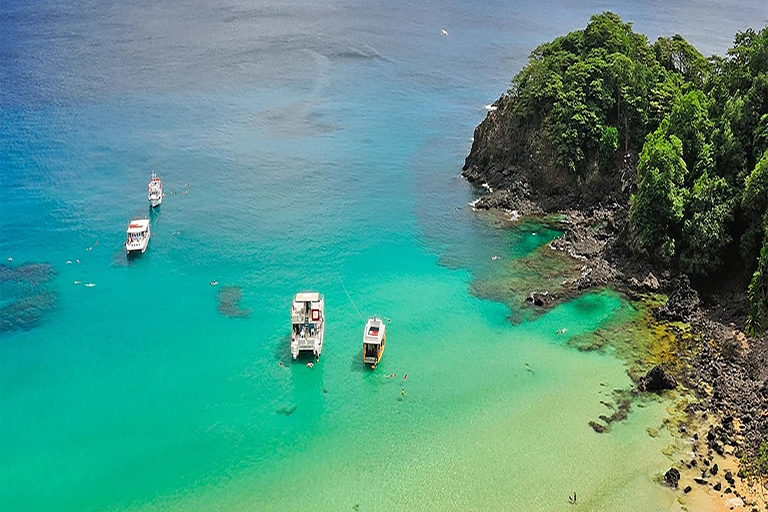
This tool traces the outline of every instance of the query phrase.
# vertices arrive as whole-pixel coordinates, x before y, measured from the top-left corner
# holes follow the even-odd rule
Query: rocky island
[[[464,178],[490,191],[474,203],[475,208],[514,212],[513,218],[532,216],[552,219],[564,232],[549,247],[572,258],[577,272],[571,279],[527,295],[531,307],[545,308],[588,289],[608,285],[648,307],[649,332],[664,332],[672,355],[644,357],[646,375],[629,373],[637,381],[633,394],[652,393],[676,388],[696,398],[681,402],[679,421],[669,421],[670,431],[691,446],[694,456],[681,459],[665,472],[662,481],[686,495],[696,487],[718,495],[733,508],[743,499],[748,510],[768,510],[768,337],[765,333],[768,293],[768,27],[738,33],[727,55],[706,58],[680,36],[663,37],[652,43],[611,12],[593,16],[587,27],[538,46],[478,127],[463,172]],[[627,415],[629,406],[590,424],[600,434]],[[733,462],[733,469],[719,471],[717,460]]]

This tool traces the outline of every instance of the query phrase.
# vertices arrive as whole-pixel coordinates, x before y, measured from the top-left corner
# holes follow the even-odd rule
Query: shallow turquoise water
[[[50,262],[58,275],[31,290],[55,293],[55,306],[0,332],[0,504],[3,510],[350,510],[559,510],[568,507],[566,495],[577,490],[585,510],[674,510],[674,496],[651,481],[667,462],[661,451],[670,439],[648,437],[644,429],[661,423],[663,403],[636,410],[608,435],[596,435],[587,423],[606,410],[599,402],[630,383],[622,363],[609,356],[576,352],[554,333],[567,325],[569,336],[592,331],[620,307],[620,299],[604,291],[513,327],[507,307],[471,296],[471,282],[494,274],[491,256],[521,258],[556,234],[533,225],[507,233],[479,220],[466,205],[475,194],[458,176],[474,125],[534,44],[584,24],[594,5],[557,5],[546,18],[535,4],[311,5],[182,3],[151,7],[130,2],[98,9],[85,3],[11,1],[0,8],[9,33],[0,43],[9,63],[0,67],[0,260],[14,268],[26,262]],[[724,18],[723,26],[741,27],[765,14],[759,2],[736,13],[726,5],[702,8],[691,21],[675,23],[680,6],[652,5],[617,9],[653,34],[678,31],[713,51],[725,49],[734,29],[712,35],[709,20]],[[294,292],[312,288],[325,293],[328,323],[323,358],[313,369],[290,363],[287,344],[289,303]],[[146,183],[154,165],[169,195],[153,218],[153,235],[147,254],[127,263],[121,248],[128,219],[147,214]],[[343,290],[342,281],[362,313],[390,317],[388,352],[375,372],[361,366],[361,322]],[[248,319],[222,317],[211,281],[241,287]],[[32,292],[24,283],[0,283],[0,307],[8,308]]]

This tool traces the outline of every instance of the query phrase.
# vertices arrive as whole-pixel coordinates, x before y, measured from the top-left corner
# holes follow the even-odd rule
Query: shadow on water
[[[363,361],[363,354],[362,349],[356,352],[350,359],[350,371],[356,373],[362,373],[370,369],[370,365],[365,364]]]
[[[292,358],[290,352],[290,339],[289,335],[285,335],[279,337],[273,348],[273,358],[277,361],[287,365],[291,363]]]
[[[27,330],[34,328],[46,314],[56,307],[56,295],[44,286],[55,278],[56,272],[49,263],[26,263],[16,267],[5,264],[0,264],[0,298],[4,303],[0,310],[0,333]]]

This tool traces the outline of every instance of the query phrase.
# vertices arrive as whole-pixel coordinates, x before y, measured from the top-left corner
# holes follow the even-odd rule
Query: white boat
[[[126,253],[129,254],[137,252],[141,252],[143,254],[146,250],[150,237],[150,219],[138,219],[130,221],[127,231],[127,239],[125,243]]]
[[[291,319],[292,327],[290,348],[293,359],[297,359],[301,351],[312,351],[317,359],[322,351],[324,331],[324,297],[317,292],[305,292],[297,293],[293,301],[291,311]]]
[[[162,186],[161,181],[153,169],[151,176],[151,179],[148,185],[148,199],[151,207],[153,208],[159,206],[162,202],[163,197]]]
[[[363,335],[363,355],[365,364],[371,364],[373,368],[379,363],[384,352],[386,340],[386,327],[383,321],[376,317],[370,317],[366,324]]]

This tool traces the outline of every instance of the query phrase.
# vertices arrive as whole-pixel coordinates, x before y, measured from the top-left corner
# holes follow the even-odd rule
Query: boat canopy
[[[369,319],[365,327],[364,336],[364,342],[367,344],[380,344],[383,338],[385,331],[385,326],[381,319],[375,317]]]
[[[129,226],[126,233],[142,233],[147,231],[150,223],[149,219],[139,219],[130,221]]]
[[[303,293],[297,293],[295,297],[294,302],[319,302],[319,293],[315,292],[305,292]]]

